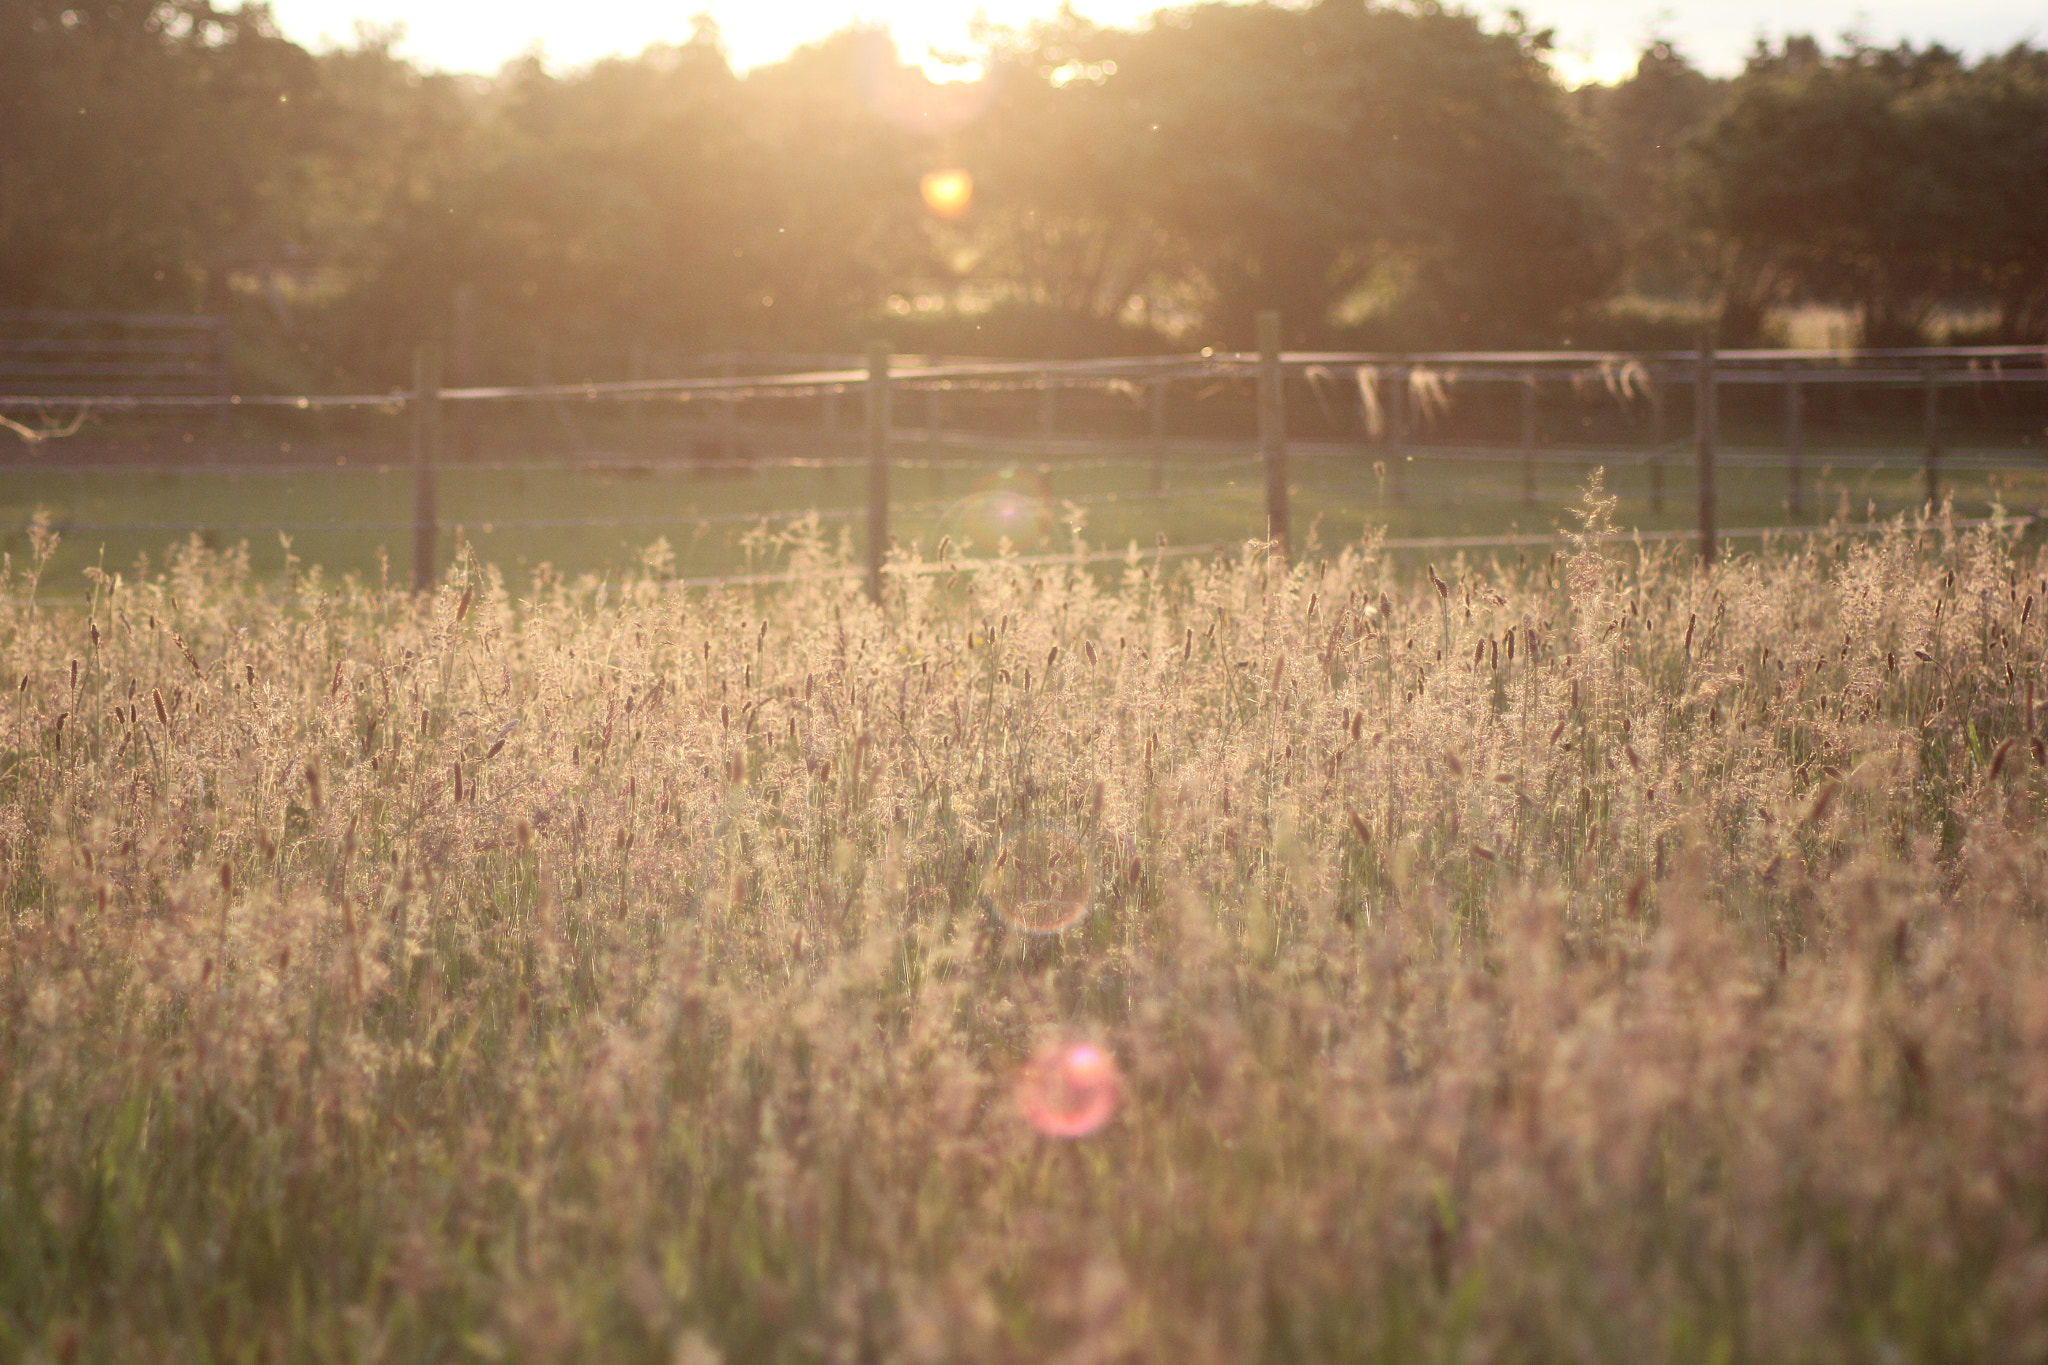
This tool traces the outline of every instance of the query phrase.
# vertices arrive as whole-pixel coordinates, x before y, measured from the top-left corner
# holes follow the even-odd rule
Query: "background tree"
[[[798,49],[782,61],[750,72],[743,81],[743,116],[758,157],[765,203],[757,256],[764,292],[774,302],[753,316],[756,332],[799,350],[858,345],[861,325],[891,294],[939,286],[948,276],[920,198],[920,176],[944,160],[932,152],[959,116],[920,71],[902,64],[887,33],[857,27]]]
[[[2048,339],[2048,53],[2019,45],[1906,98],[1953,201],[1967,206],[1946,216],[1962,259],[1954,271],[1957,301],[1981,303],[1995,313],[1997,339],[2032,342]]]
[[[298,204],[292,169],[318,142],[319,71],[308,53],[279,37],[265,5],[218,10],[203,0],[115,0],[76,6],[57,0],[0,0],[0,304],[18,307],[76,306],[177,309],[223,298],[227,273],[238,259],[277,251],[291,240]]]
[[[1104,88],[1121,96],[1125,116],[1142,131],[1130,191],[1186,243],[1208,303],[1207,332],[1237,345],[1249,342],[1254,312],[1278,306],[1299,340],[1330,338],[1348,314],[1375,317],[1380,335],[1402,334],[1415,344],[1530,340],[1602,294],[1611,271],[1604,226],[1588,180],[1592,162],[1576,138],[1556,83],[1541,59],[1549,39],[1515,25],[1490,33],[1468,14],[1375,7],[1356,0],[1326,0],[1307,9],[1212,4],[1156,16],[1148,27],[1115,41],[1116,73]]]
[[[1923,339],[1936,310],[1947,304],[1987,302],[1998,309],[2003,331],[2038,335],[2047,258],[2039,225],[2048,219],[2048,86],[2041,54],[2024,48],[1971,66],[1946,48],[1876,48],[1856,42],[1831,55],[1809,38],[1792,38],[1778,48],[1760,47],[1696,149],[1700,191],[1698,219],[1722,245],[1739,300],[1756,313],[1773,304],[1825,299],[1859,309],[1867,344],[1909,344]]]
[[[1006,35],[992,63],[990,107],[949,140],[947,153],[974,174],[975,204],[948,245],[967,299],[993,308],[1004,336],[1036,334],[1056,347],[1065,338],[1081,349],[1117,349],[1124,340],[1163,344],[1149,329],[1154,304],[1173,298],[1192,265],[1184,244],[1158,217],[1140,190],[1147,138],[1116,75],[1116,35],[1067,13],[1028,32]],[[1139,326],[1125,336],[1127,321]]]
[[[1533,345],[1621,338],[1616,289],[1678,302],[1718,296],[1725,340],[1760,337],[1772,309],[1817,300],[1858,309],[1870,341],[1913,340],[1976,309],[1994,334],[2040,340],[2048,324],[2048,55],[2025,46],[1972,64],[1941,48],[1824,48],[1803,37],[1759,48],[1737,80],[1706,78],[1667,43],[1652,44],[1626,82],[1567,94],[1547,65],[1548,34],[1430,6],[1201,4],[1116,30],[1066,15],[995,39],[986,81],[935,85],[878,30],[853,28],[738,76],[708,21],[686,42],[559,72],[530,57],[486,79],[420,72],[380,30],[318,57],[281,38],[262,6],[217,10],[206,0],[0,0],[0,305],[235,310],[243,380],[280,386],[401,382],[416,341],[448,333],[457,286],[471,287],[490,376],[529,379],[544,341],[555,378],[621,374],[631,351],[843,350],[880,331],[915,349],[1040,354],[1250,343],[1255,312],[1280,308],[1296,345]],[[942,222],[919,204],[921,174],[965,168],[976,188],[966,213]],[[286,277],[294,288],[250,299],[249,282]]]
[[[559,353],[551,362],[559,379],[589,368],[589,347],[606,346],[605,370],[616,373],[627,345],[680,334],[702,348],[733,344],[744,298],[758,287],[758,270],[747,258],[760,208],[735,81],[715,43],[702,39],[557,78],[530,57],[505,69],[482,102],[473,158],[421,195],[396,203],[375,270],[350,301],[352,343],[363,357],[395,366],[413,339],[445,331],[456,285],[475,289],[488,373],[524,380],[533,374],[536,341],[545,334]]]
[[[1599,191],[1619,236],[1624,267],[1617,284],[1623,289],[1649,298],[1682,298],[1698,293],[1702,264],[1687,180],[1688,156],[1692,144],[1725,104],[1728,82],[1703,74],[1669,41],[1658,38],[1645,47],[1632,74],[1612,86],[1589,83],[1572,92],[1572,102],[1601,158]]]

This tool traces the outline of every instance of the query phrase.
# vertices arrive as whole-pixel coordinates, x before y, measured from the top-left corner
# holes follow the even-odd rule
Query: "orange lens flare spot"
[[[1113,1116],[1120,1098],[1121,1076],[1111,1054],[1092,1043],[1067,1043],[1043,1050],[1034,1057],[1020,1076],[1017,1091],[1019,1105],[1028,1122],[1042,1133],[1058,1138],[1077,1138],[1097,1131]]]
[[[972,199],[972,177],[967,171],[956,169],[927,172],[921,178],[921,194],[927,210],[935,217],[949,221],[959,218],[967,211]]]

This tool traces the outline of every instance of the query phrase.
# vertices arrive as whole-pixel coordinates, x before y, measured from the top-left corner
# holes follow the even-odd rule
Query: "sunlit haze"
[[[400,51],[429,67],[487,73],[525,50],[539,50],[551,66],[566,67],[689,37],[693,14],[706,13],[716,22],[735,66],[744,69],[778,60],[794,47],[856,22],[887,23],[905,57],[925,64],[934,77],[944,74],[945,58],[973,56],[970,27],[978,16],[998,25],[1021,26],[1055,11],[1053,0],[1001,0],[975,7],[896,0],[792,0],[770,6],[724,0],[662,5],[638,0],[591,0],[571,8],[534,0],[276,0],[274,9],[287,35],[309,44],[352,42],[358,24],[405,26]],[[1652,36],[1672,38],[1697,62],[1716,72],[1733,72],[1757,37],[1804,31],[1831,38],[1852,30],[1874,41],[1939,42],[1978,54],[2044,35],[2040,8],[2026,0],[1806,0],[1790,5],[1763,0],[1684,0],[1532,0],[1520,7],[1535,25],[1556,30],[1558,71],[1569,83],[1613,79],[1628,72],[1640,47]],[[1086,0],[1078,10],[1104,25],[1130,25],[1159,6],[1140,0]],[[1486,4],[1481,11],[1498,16],[1506,7]]]

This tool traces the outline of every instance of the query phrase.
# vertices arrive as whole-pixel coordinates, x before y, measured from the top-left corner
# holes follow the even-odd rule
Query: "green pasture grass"
[[[703,471],[686,462],[619,456],[575,468],[541,461],[509,468],[443,464],[436,476],[443,565],[455,558],[458,541],[518,578],[545,564],[568,574],[633,567],[656,539],[668,542],[673,573],[687,577],[779,570],[776,553],[759,534],[816,510],[827,537],[864,535],[866,470],[766,467],[750,472]],[[410,579],[414,474],[403,462],[369,463],[355,459],[277,471],[221,466],[81,471],[15,465],[0,472],[0,542],[18,557],[26,549],[26,523],[41,510],[64,535],[49,587],[74,594],[88,564],[127,572],[194,534],[211,547],[246,545],[254,572],[275,575],[290,556],[333,572]],[[1155,492],[1150,463],[1130,446],[993,449],[903,441],[892,477],[892,533],[926,555],[979,529],[982,543],[967,552],[994,553],[990,523],[971,514],[978,500],[999,492],[1036,500],[1041,510],[1011,545],[1025,554],[1066,549],[1077,526],[1088,541],[1106,547],[1233,543],[1265,528],[1264,474],[1249,450],[1212,445],[1175,451]],[[1290,499],[1296,535],[1336,547],[1377,530],[1394,539],[1551,533],[1574,524],[1568,514],[1596,467],[1616,500],[1615,523],[1626,530],[1681,531],[1697,524],[1693,465],[1682,451],[1664,457],[1662,510],[1652,502],[1650,469],[1641,451],[1548,452],[1536,465],[1536,502],[1525,506],[1521,460],[1440,457],[1421,447],[1404,458],[1405,481],[1391,477],[1384,452],[1319,445],[1298,449],[1290,463]],[[1805,522],[1887,516],[1921,506],[1923,485],[1911,450],[1877,451],[1813,451],[1805,462]],[[1961,515],[1985,515],[1994,504],[2020,512],[2048,503],[2048,465],[2021,451],[1950,451],[1942,484]],[[1729,529],[1792,524],[1786,471],[1743,464],[1769,449],[1733,448],[1719,474],[1720,525]],[[974,467],[931,469],[913,463],[934,456]],[[2004,469],[1976,468],[1988,455],[2009,463]]]

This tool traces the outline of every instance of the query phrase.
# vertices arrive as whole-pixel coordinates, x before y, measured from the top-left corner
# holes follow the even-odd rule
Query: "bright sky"
[[[608,54],[636,52],[651,43],[687,39],[695,13],[708,13],[718,22],[733,63],[742,69],[777,60],[793,47],[860,20],[889,23],[905,56],[923,60],[927,51],[971,52],[967,24],[978,13],[999,24],[1020,25],[1053,12],[1058,0],[988,0],[971,6],[918,0],[582,0],[570,6],[555,0],[272,0],[285,34],[310,45],[351,42],[357,22],[405,25],[400,51],[431,67],[487,73],[528,48],[539,47],[552,67],[574,66]],[[1757,36],[1805,31],[1829,38],[1852,29],[1875,41],[1941,42],[1974,55],[2048,37],[2048,14],[2037,0],[1537,0],[1519,6],[1534,24],[1557,30],[1559,70],[1568,81],[1611,80],[1633,68],[1634,54],[1652,35],[1672,37],[1696,61],[1716,72],[1733,72]],[[1104,24],[1128,26],[1159,6],[1158,0],[1075,0],[1078,11]],[[1481,2],[1480,12],[1497,17],[1507,6]]]

